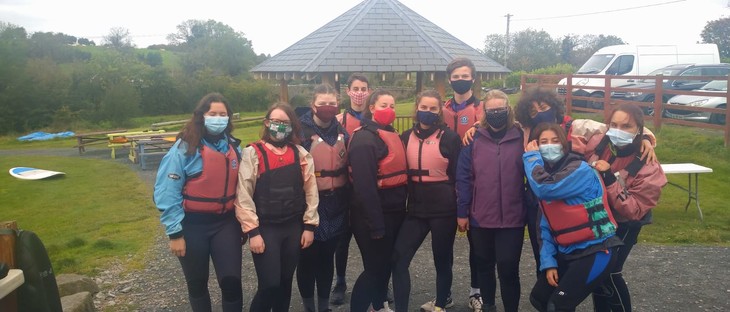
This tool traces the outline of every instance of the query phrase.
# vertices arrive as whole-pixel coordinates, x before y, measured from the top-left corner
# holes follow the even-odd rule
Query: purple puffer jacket
[[[500,141],[495,141],[487,130],[482,128],[478,129],[473,142],[468,146],[462,149],[457,166],[456,182],[457,194],[457,217],[462,218],[469,218],[471,226],[482,228],[507,228],[524,227],[526,220],[526,210],[523,204],[523,198],[525,190],[524,167],[522,161],[522,155],[524,151],[522,131],[517,127],[509,128],[504,136]]]

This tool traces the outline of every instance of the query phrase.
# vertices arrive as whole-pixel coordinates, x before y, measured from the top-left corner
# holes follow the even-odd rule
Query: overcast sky
[[[214,20],[221,22],[244,34],[253,44],[254,52],[275,55],[359,3],[362,0],[258,0],[236,1],[228,0],[182,1],[155,0],[0,0],[0,21],[22,26],[29,32],[60,32],[93,40],[99,44],[112,27],[122,27],[130,30],[135,45],[140,47],[167,42],[165,36],[176,31],[176,26],[189,19]],[[690,44],[701,40],[700,33],[708,21],[730,16],[730,0],[617,0],[607,1],[565,0],[560,1],[526,0],[488,1],[482,0],[400,0],[400,2],[474,48],[483,49],[486,35],[506,32],[507,20],[505,15],[511,14],[510,33],[530,28],[547,31],[555,40],[567,34],[615,35],[632,44]]]

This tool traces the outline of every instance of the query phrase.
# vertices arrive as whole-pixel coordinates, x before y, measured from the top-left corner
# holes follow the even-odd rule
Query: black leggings
[[[338,277],[345,277],[346,275],[347,264],[349,253],[349,249],[352,237],[353,237],[351,229],[349,223],[349,213],[345,220],[345,229],[343,234],[339,236],[337,248],[335,253],[335,257],[336,273]]]
[[[493,229],[471,227],[471,231],[474,249],[477,257],[482,262],[479,266],[479,281],[482,294],[494,294],[496,285],[495,265],[499,274],[500,290],[505,312],[514,312],[518,311],[520,292],[519,265],[522,247],[524,239],[524,227],[516,228],[505,228]],[[488,298],[484,298],[485,304],[490,304]]]
[[[622,275],[623,266],[633,247],[636,243],[642,226],[638,224],[619,223],[616,234],[623,241],[624,245],[618,247],[616,261],[609,276],[600,287],[596,288],[592,296],[594,304],[594,311],[601,312],[613,311],[624,312],[628,312],[632,311],[631,300],[629,290]]]
[[[258,289],[251,303],[250,311],[254,312],[271,311],[277,312],[288,311],[291,299],[292,285],[293,276],[300,256],[301,248],[301,239],[303,228],[302,221],[297,219],[279,224],[261,224],[258,229],[264,241],[265,249],[262,254],[251,253],[253,260],[258,280]]]
[[[385,225],[385,234],[383,238],[377,239],[371,238],[371,231],[365,222],[352,222],[352,232],[360,250],[364,268],[364,270],[358,277],[352,290],[350,311],[355,312],[365,312],[372,303],[373,309],[377,310],[382,309],[386,300],[388,284],[391,271],[391,265],[396,236],[405,217],[405,212],[398,212],[394,213],[384,213],[383,217]]]
[[[241,228],[234,214],[231,212],[223,215],[203,214],[188,214],[181,224],[185,230],[184,236],[186,247],[186,255],[178,258],[181,264],[187,285],[189,298],[193,311],[211,311],[210,297],[208,289],[209,269],[209,263],[212,258],[219,287],[221,287],[223,311],[241,311],[242,307],[241,264],[242,257],[241,248]]]
[[[455,217],[428,218],[420,218],[408,216],[401,227],[395,243],[393,274],[393,286],[396,311],[409,311],[408,305],[411,286],[409,267],[412,260],[428,233],[431,232],[433,257],[436,270],[436,306],[444,308],[450,291],[453,277],[452,267],[453,263],[453,248],[456,232],[457,221]]]
[[[539,277],[540,273],[539,269],[540,267],[540,235],[539,230],[540,214],[539,207],[534,202],[530,201],[525,201],[523,205],[526,205],[526,212],[528,234],[532,250],[533,256],[535,260],[535,268],[536,276]],[[527,194],[527,196],[532,196],[532,194]]]
[[[530,296],[530,302],[538,311],[561,312],[572,312],[598,286],[605,281],[615,263],[617,256],[617,246],[605,251],[601,251],[577,259],[567,260],[559,255],[557,256],[558,286],[553,288],[547,281],[545,272],[540,274]]]
[[[300,294],[302,298],[314,298],[315,282],[317,289],[317,295],[320,301],[324,300],[328,302],[334,271],[334,254],[340,240],[340,236],[336,236],[327,241],[319,241],[315,240],[310,247],[302,250],[300,260],[297,269],[297,282]]]

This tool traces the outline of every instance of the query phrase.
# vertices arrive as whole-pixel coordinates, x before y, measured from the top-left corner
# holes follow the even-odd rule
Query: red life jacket
[[[607,237],[615,233],[617,224],[613,216],[607,200],[607,193],[602,181],[601,182],[603,193],[601,197],[580,204],[570,205],[561,200],[545,201],[541,201],[541,210],[547,221],[555,241],[562,246],[567,246],[573,244],[597,239]]]
[[[447,171],[449,160],[442,155],[440,149],[440,141],[443,130],[439,129],[430,136],[424,140],[419,139],[416,135],[414,130],[411,132],[406,149],[408,168],[408,174],[413,182],[440,182],[448,180]]]
[[[378,188],[383,189],[392,188],[405,185],[407,184],[407,166],[405,149],[401,140],[397,133],[381,129],[377,129],[376,133],[381,140],[385,143],[389,153],[382,159],[378,161],[377,184]],[[353,131],[353,135],[350,139],[354,138],[354,133],[363,129],[361,126]]]
[[[330,191],[344,186],[347,181],[347,154],[343,134],[339,135],[336,143],[332,146],[323,141],[317,134],[311,136],[312,144],[311,142],[310,153],[314,160],[315,175],[319,191]]]
[[[203,167],[199,176],[190,179],[186,182],[182,192],[183,196],[183,207],[186,212],[207,213],[219,213],[221,214],[234,209],[234,203],[238,178],[238,160],[236,151],[234,146],[230,145],[226,154],[221,153],[211,148],[201,145],[200,152],[203,163]]]
[[[445,103],[443,111],[443,117],[445,124],[459,135],[459,137],[463,137],[467,130],[472,127],[475,123],[480,121],[484,113],[480,101],[476,100],[472,105],[468,105],[457,113],[452,109],[453,102],[453,98]]]
[[[359,119],[358,119],[347,111],[337,115],[336,118],[340,124],[344,127],[350,137],[351,137],[355,130],[355,129],[359,128],[361,124]]]

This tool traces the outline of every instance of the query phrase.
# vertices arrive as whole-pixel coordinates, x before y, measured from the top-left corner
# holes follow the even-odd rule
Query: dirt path
[[[624,271],[632,293],[632,299],[635,311],[730,311],[730,279],[727,275],[730,270],[730,248],[689,246],[664,246],[640,244],[633,249]],[[147,264],[143,270],[122,274],[120,264],[113,264],[96,278],[103,290],[95,298],[97,309],[105,309],[113,311],[125,310],[150,311],[189,311],[186,288],[179,263],[167,250],[167,243],[160,228],[149,231],[159,233],[152,249],[147,252]],[[412,285],[411,310],[417,310],[419,305],[435,296],[435,277],[430,250],[430,238],[428,238],[416,255],[411,266]],[[453,294],[456,306],[448,311],[468,311],[467,300],[469,285],[469,272],[467,262],[467,243],[465,237],[456,237],[455,248]],[[527,299],[531,288],[535,281],[533,261],[527,240],[522,250],[521,279],[522,286],[521,311],[533,311]],[[256,287],[256,279],[250,253],[245,250],[242,270],[246,311]],[[363,266],[354,240],[351,246],[347,280],[349,285],[348,294]],[[77,150],[53,149],[54,150],[0,151],[0,155],[19,154],[78,156]],[[143,171],[123,157],[115,161],[128,164],[151,189],[154,182],[155,170]],[[81,157],[109,158],[108,149],[89,150]],[[292,297],[291,311],[302,311],[295,281]],[[220,297],[214,276],[211,272],[211,296],[216,304]],[[576,311],[593,311],[589,298]],[[333,311],[349,311],[346,306],[333,307]],[[214,307],[214,311],[220,311],[220,307]],[[125,155],[122,150],[118,155]]]

